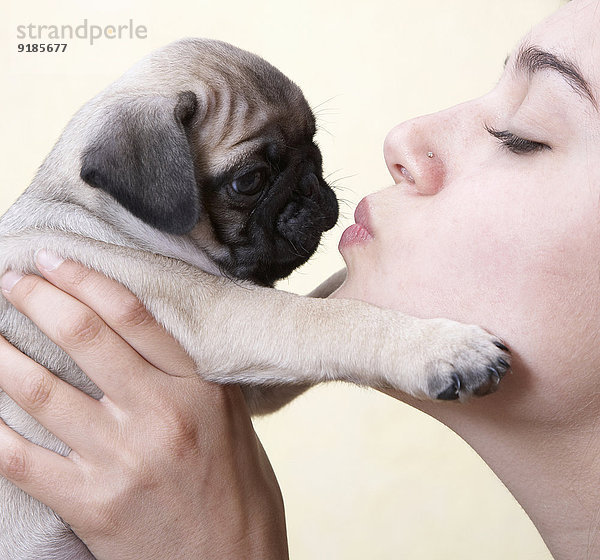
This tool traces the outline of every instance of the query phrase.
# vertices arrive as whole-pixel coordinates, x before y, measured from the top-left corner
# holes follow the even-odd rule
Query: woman
[[[595,387],[600,358],[598,347],[600,275],[600,172],[595,160],[600,151],[600,68],[596,39],[600,26],[600,1],[575,0],[533,30],[508,59],[503,77],[490,94],[451,109],[401,124],[388,135],[385,145],[386,162],[397,185],[368,197],[360,221],[365,230],[362,242],[339,244],[348,269],[347,279],[332,297],[356,298],[423,316],[443,316],[479,324],[503,338],[514,352],[513,374],[497,394],[459,406],[410,401],[459,433],[497,473],[532,518],[556,559],[595,558],[600,554],[599,509],[600,443],[596,435],[600,406]],[[70,262],[58,263],[49,255],[41,255],[40,268],[47,280],[9,275],[1,280],[5,296],[53,338],[81,329],[80,317],[89,317],[89,307],[107,323],[84,347],[75,335],[65,348],[107,395],[101,402],[93,401],[44,372],[4,342],[0,346],[0,385],[75,451],[66,459],[27,443],[5,427],[0,427],[0,473],[51,507],[71,525],[98,558],[285,558],[286,551],[283,509],[276,481],[251,427],[237,388],[206,385],[193,375],[193,367],[172,340],[162,332],[124,289]],[[126,375],[115,384],[101,366],[110,357]]]

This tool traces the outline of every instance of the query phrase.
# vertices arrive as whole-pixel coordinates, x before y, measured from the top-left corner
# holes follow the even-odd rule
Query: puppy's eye
[[[250,196],[256,194],[264,188],[266,181],[266,174],[265,170],[257,169],[241,176],[230,183],[234,191],[241,194]]]

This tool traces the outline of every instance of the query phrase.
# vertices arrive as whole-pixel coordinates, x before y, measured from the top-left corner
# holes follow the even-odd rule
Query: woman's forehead
[[[519,48],[528,45],[538,46],[543,50],[573,62],[580,69],[595,92],[598,98],[600,90],[600,0],[573,0],[533,28],[529,34],[524,38]]]

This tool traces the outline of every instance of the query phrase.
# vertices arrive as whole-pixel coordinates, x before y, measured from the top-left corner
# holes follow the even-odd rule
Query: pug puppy
[[[375,387],[391,387],[421,398],[458,399],[494,391],[509,365],[507,350],[498,339],[478,328],[443,320],[420,320],[360,302],[303,297],[272,289],[273,283],[303,263],[315,252],[323,232],[334,226],[338,216],[337,198],[323,178],[321,154],[314,141],[315,119],[300,89],[275,68],[255,55],[217,41],[186,38],[153,53],[85,105],[71,120],[29,187],[0,220],[0,274],[9,269],[35,274],[34,254],[42,248],[100,271],[127,286],[197,362],[199,375],[216,382],[242,384],[253,412],[273,411],[310,385],[327,380],[342,380]],[[91,559],[88,549],[52,511],[0,477],[0,559],[9,560]],[[22,351],[65,380],[98,399],[102,394],[66,354],[49,340],[28,320],[0,297],[0,333]],[[0,416],[6,424],[34,442],[66,456],[70,449],[37,423],[0,390]],[[339,283],[339,278],[314,295],[324,296]]]

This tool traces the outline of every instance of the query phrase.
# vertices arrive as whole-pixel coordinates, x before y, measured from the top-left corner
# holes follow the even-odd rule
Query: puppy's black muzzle
[[[339,213],[338,203],[333,191],[325,181],[320,181],[314,173],[309,172],[298,182],[298,186],[292,198],[284,208],[277,221],[277,233],[289,242],[300,255],[306,254],[308,258],[314,251],[319,242],[322,233],[332,228],[337,221]]]
[[[332,189],[321,176],[320,160],[298,151],[295,158],[279,172],[274,182],[258,201],[250,214],[239,240],[229,242],[229,257],[221,260],[220,265],[231,276],[250,280],[260,285],[272,286],[274,282],[287,276],[296,268],[302,265],[314,254],[320,242],[322,234],[333,227],[338,220],[339,210],[337,199]]]

